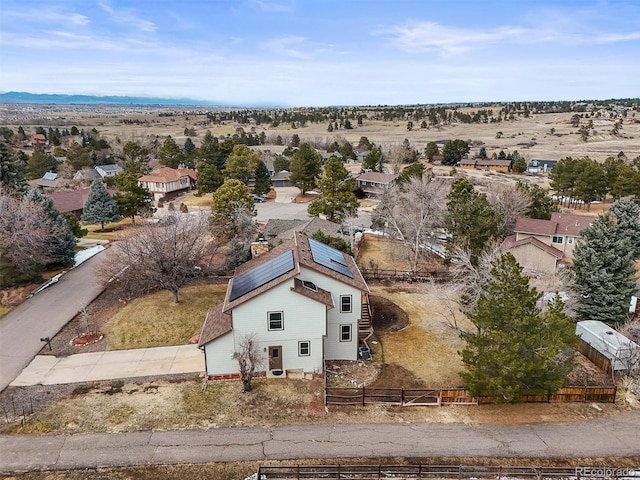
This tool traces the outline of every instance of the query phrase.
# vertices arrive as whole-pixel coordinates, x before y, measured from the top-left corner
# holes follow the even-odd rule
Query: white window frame
[[[353,300],[352,295],[341,295],[340,298],[340,313],[351,313],[353,309]],[[347,309],[344,308],[345,304],[344,305],[343,299],[347,299],[348,297],[349,301],[349,308]]]
[[[282,311],[269,311],[271,312],[267,312],[267,326],[269,331],[280,331],[284,330],[284,315]],[[280,328],[272,328],[272,320],[271,316],[275,314],[279,314],[280,318]]]
[[[350,324],[340,324],[339,329],[340,327],[340,342],[351,342],[352,340],[352,325]]]
[[[298,356],[310,356],[311,354],[311,342],[309,341],[299,341],[298,344]],[[303,353],[303,348],[306,344],[306,353]]]

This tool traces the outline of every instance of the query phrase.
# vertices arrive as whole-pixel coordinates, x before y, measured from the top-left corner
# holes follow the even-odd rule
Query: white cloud
[[[10,18],[14,18],[31,23],[44,24],[55,24],[81,26],[89,25],[91,21],[87,16],[71,11],[64,10],[58,7],[47,7],[38,9],[30,8],[11,9],[9,8],[3,10],[2,14],[5,19]]]
[[[443,56],[450,56],[468,52],[492,44],[508,40],[521,39],[532,32],[527,29],[519,27],[500,27],[496,29],[473,30],[449,27],[433,22],[421,22],[399,26],[379,32],[391,35],[394,43],[400,49],[410,53],[432,50]]]
[[[102,10],[109,14],[115,22],[125,26],[134,27],[140,31],[150,33],[156,31],[158,27],[152,22],[140,17],[131,9],[114,9],[109,3],[103,2],[98,3],[98,4]]]

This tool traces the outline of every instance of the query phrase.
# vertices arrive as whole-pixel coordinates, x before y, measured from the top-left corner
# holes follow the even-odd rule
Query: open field
[[[209,124],[205,115],[173,108],[125,107],[48,106],[39,114],[33,113],[33,107],[27,112],[21,112],[18,108],[2,106],[5,120],[3,124],[15,129],[21,124],[29,134],[37,125],[66,127],[74,125],[87,129],[95,128],[110,142],[117,146],[131,140],[150,142],[157,136],[161,139],[171,136],[180,144],[185,141],[184,128],[194,129],[198,136],[191,138],[197,146],[207,129],[217,136],[232,134],[239,128],[259,134],[264,131],[268,139],[280,134],[286,142],[294,133],[299,135],[302,141],[331,141],[343,138],[356,145],[363,135],[376,144],[388,145],[408,139],[413,147],[422,150],[429,141],[439,141],[456,138],[482,142],[490,155],[503,149],[507,153],[516,150],[527,159],[558,159],[568,156],[577,157],[588,156],[601,161],[622,151],[629,158],[640,156],[640,121],[630,113],[617,136],[610,134],[614,120],[593,117],[594,131],[585,143],[570,122],[573,112],[533,114],[528,118],[520,116],[515,120],[492,123],[465,124],[459,123],[425,129],[415,127],[408,132],[405,121],[378,121],[365,118],[363,124],[352,129],[327,132],[327,123],[310,124],[294,129],[284,124],[274,128],[267,125],[243,125],[227,122],[221,125]],[[276,150],[276,145],[266,145],[260,148]],[[478,146],[471,153],[477,153]]]

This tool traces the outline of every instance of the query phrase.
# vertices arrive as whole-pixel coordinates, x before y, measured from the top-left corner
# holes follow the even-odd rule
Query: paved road
[[[64,436],[0,436],[0,471],[162,464],[277,460],[296,460],[320,458],[379,457],[474,457],[478,456],[552,458],[626,456],[640,456],[640,416],[636,411],[623,414],[568,424],[500,425],[472,426],[458,423],[448,424],[443,423],[287,426],[266,428],[258,427],[109,434],[95,434]]]
[[[4,390],[21,372],[44,346],[40,339],[46,337],[52,337],[85,306],[98,296],[103,290],[95,277],[93,270],[100,262],[108,261],[110,249],[107,249],[61,277],[58,282],[24,302],[9,313],[0,319],[0,391]]]

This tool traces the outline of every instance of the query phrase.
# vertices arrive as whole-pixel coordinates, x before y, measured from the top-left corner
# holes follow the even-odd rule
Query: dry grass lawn
[[[0,305],[0,318],[1,318],[8,313],[14,308],[9,306]]]
[[[174,205],[178,208],[181,203],[184,203],[188,207],[194,206],[201,207],[211,207],[212,199],[211,194],[199,196],[196,195],[196,192],[189,192],[185,194],[180,196],[173,200]]]
[[[104,332],[108,341],[108,350],[117,350],[186,344],[191,337],[200,332],[208,308],[222,303],[226,289],[226,285],[205,285],[186,287],[180,290],[180,302],[176,304],[171,303],[172,296],[170,292],[164,291],[157,292],[134,300],[121,309],[105,324]]]
[[[409,326],[397,332],[385,332],[381,334],[381,339],[385,363],[399,365],[412,373],[429,387],[434,388],[457,387],[463,385],[459,375],[462,370],[461,358],[457,352],[465,346],[458,333],[447,320],[450,316],[447,303],[442,293],[443,286],[426,284],[404,285],[400,286],[370,285],[372,293],[390,299],[406,312],[410,322]],[[469,323],[460,312],[456,312],[459,327],[469,328]]]
[[[112,223],[105,223],[105,227],[103,231],[100,225],[87,225],[83,226],[89,231],[85,238],[89,239],[104,240],[108,240],[113,241],[118,239],[123,230],[131,226],[132,222],[131,218],[125,218],[120,221]]]
[[[365,234],[363,240],[359,245],[358,264],[361,268],[377,268],[385,270],[387,269],[410,270],[411,266],[406,254],[406,247],[399,241],[385,239],[369,234]]]

